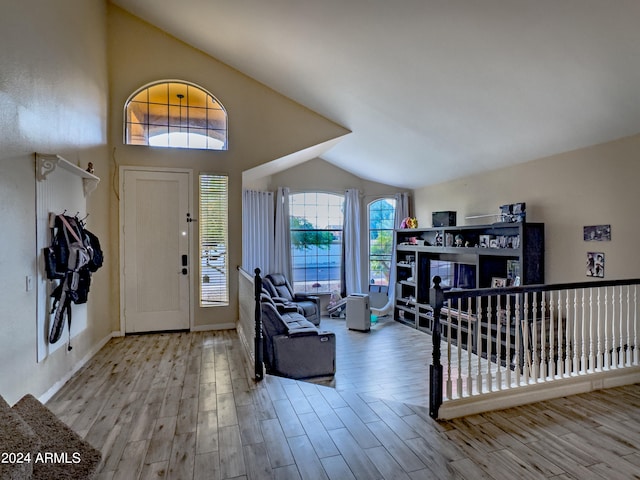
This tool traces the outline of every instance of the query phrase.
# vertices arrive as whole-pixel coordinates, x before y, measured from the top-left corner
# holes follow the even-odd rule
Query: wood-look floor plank
[[[385,447],[380,446],[364,450],[371,461],[381,473],[384,479],[403,480],[411,480],[407,472],[396,460]]]
[[[234,478],[242,475],[246,475],[246,467],[244,459],[242,444],[239,429],[237,425],[229,426],[219,427],[218,431],[219,441],[220,468],[222,478]]]
[[[321,459],[323,466],[328,477],[332,480],[355,480],[355,477],[344,459],[341,455],[334,455],[336,456],[326,457]]]
[[[168,468],[168,478],[173,479],[192,479],[195,466],[195,452],[196,436],[194,432],[188,432],[181,434],[176,434],[174,438]]]
[[[301,476],[304,480],[328,480],[328,477],[311,443],[306,435],[302,435],[288,438],[288,443]]]
[[[425,374],[432,353],[429,336],[383,318],[369,335],[346,330],[343,320],[323,319],[323,328],[336,331],[338,368],[335,378],[304,382],[267,375],[262,382],[253,382],[250,363],[243,356],[241,343],[233,331],[140,335],[112,339],[50,399],[48,407],[104,453],[99,480],[163,478],[230,480],[267,478],[293,480],[308,478],[349,479],[389,478],[396,480],[540,478],[567,479],[634,478],[640,468],[640,385],[625,386],[444,422],[434,422],[428,415]]]
[[[316,453],[319,458],[331,457],[340,454],[327,431],[323,426],[315,412],[311,412],[299,415],[299,418],[307,436],[314,447]]]
[[[275,468],[287,465],[291,465],[295,463],[291,452],[288,446],[284,432],[281,425],[277,419],[269,419],[261,421],[261,426],[265,443],[272,467]]]
[[[354,476],[358,479],[383,479],[382,475],[368,457],[365,452],[358,444],[347,428],[342,428],[328,432]]]

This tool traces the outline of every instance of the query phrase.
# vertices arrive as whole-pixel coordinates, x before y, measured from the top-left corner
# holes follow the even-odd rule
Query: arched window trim
[[[123,143],[126,145],[158,146],[161,148],[177,148],[216,150],[223,151],[228,150],[228,117],[227,110],[219,99],[209,91],[198,84],[184,80],[178,79],[164,79],[148,83],[138,88],[129,96],[125,102],[123,110]],[[134,98],[142,92],[155,86],[172,83],[179,84],[194,88],[211,98],[220,108],[220,110],[223,114],[224,123],[223,128],[215,129],[217,131],[223,133],[223,145],[219,148],[197,147],[169,145],[151,145],[148,141],[148,137],[146,143],[132,143],[128,141],[129,126],[132,123],[128,121],[128,113],[130,105]],[[145,125],[147,129],[145,132],[148,136],[148,132],[149,122],[145,123],[141,123],[138,125]],[[189,104],[180,107],[180,113],[183,109],[189,109]],[[169,118],[167,118],[167,125],[159,124],[170,129]],[[176,106],[167,100],[167,112],[171,105]],[[184,127],[188,130],[193,127],[188,126]]]
[[[367,250],[369,283],[378,285],[387,286],[389,285],[393,248],[394,215],[397,207],[395,198],[391,196],[381,196],[370,201],[366,206],[367,222],[368,244]],[[387,224],[385,226],[379,225],[372,229],[371,207],[378,202],[384,201],[392,205],[394,214],[390,219],[386,219]],[[381,244],[379,239],[381,234],[388,236]],[[375,244],[377,251],[373,253],[372,248]],[[373,233],[373,232],[375,232],[375,239]]]

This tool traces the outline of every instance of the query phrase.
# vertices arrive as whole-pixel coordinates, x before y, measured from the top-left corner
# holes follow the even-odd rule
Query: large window
[[[200,178],[200,209],[198,221],[200,236],[200,307],[228,305],[229,300],[228,277],[228,258],[227,254],[228,238],[228,176],[202,174]]]
[[[368,204],[369,240],[369,280],[372,285],[377,285],[388,286],[393,248],[393,240],[394,218],[396,202],[393,198],[383,198]]]
[[[344,197],[340,195],[316,192],[290,194],[290,215],[291,249],[293,276],[293,286],[295,291],[312,293],[341,291],[341,284],[342,233],[343,227],[343,209]]]
[[[125,144],[175,148],[227,150],[227,115],[225,109],[215,97],[200,87],[186,82],[176,81],[165,81],[145,86],[130,96],[125,106]]]

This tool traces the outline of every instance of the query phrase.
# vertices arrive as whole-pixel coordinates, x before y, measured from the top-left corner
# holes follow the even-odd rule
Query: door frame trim
[[[120,319],[120,336],[126,335],[125,314],[125,293],[124,270],[124,171],[151,172],[184,173],[188,175],[188,207],[192,217],[194,217],[193,206],[193,169],[181,168],[121,165],[120,164],[118,174],[119,191],[118,189],[119,199],[118,198],[119,207],[118,230],[119,252],[119,299],[120,307],[119,311]],[[193,287],[194,278],[192,264],[193,266],[194,259],[192,254],[194,241],[193,234],[194,227],[192,222],[188,224],[189,234],[189,255],[191,258],[189,285],[189,331],[194,331],[194,319],[195,311]]]

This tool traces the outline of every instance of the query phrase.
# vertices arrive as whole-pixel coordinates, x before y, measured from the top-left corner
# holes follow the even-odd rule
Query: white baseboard
[[[217,330],[232,330],[236,329],[236,323],[224,323],[223,324],[207,325],[203,325],[193,326],[191,329],[192,332],[208,331]]]
[[[119,336],[119,332],[112,332],[95,345],[80,361],[76,363],[70,371],[69,371],[59,380],[43,394],[37,399],[44,404],[52,398],[74,374],[80,370],[91,358],[103,348],[110,339]]]
[[[438,419],[444,420],[496,410],[504,409],[576,394],[584,393],[605,388],[609,388],[637,383],[640,379],[640,366],[634,366],[625,368],[574,376],[556,380],[533,384],[511,389],[507,389],[445,402],[441,405],[438,411]]]

